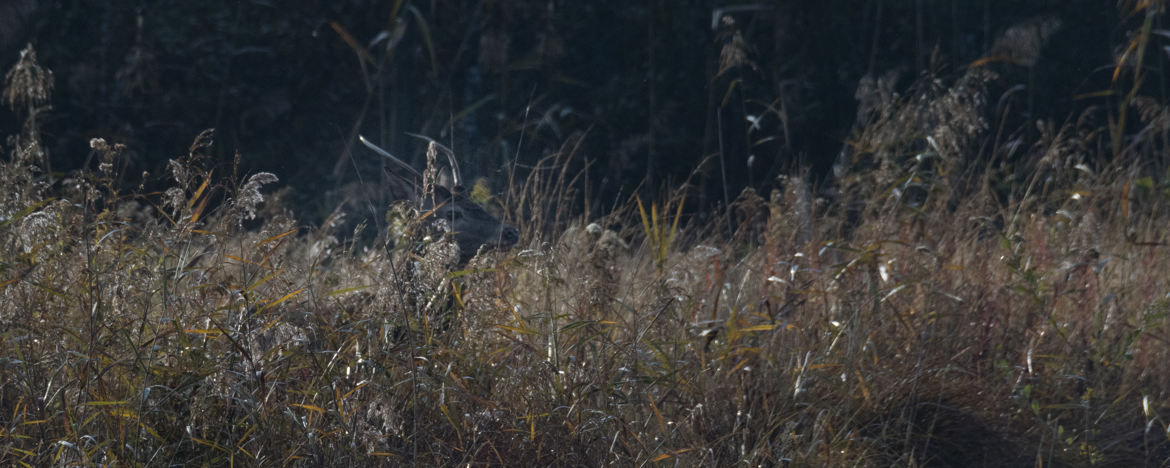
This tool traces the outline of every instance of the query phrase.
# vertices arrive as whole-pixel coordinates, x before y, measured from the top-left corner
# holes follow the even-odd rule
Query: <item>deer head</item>
[[[467,263],[481,248],[494,249],[508,249],[519,240],[519,233],[516,228],[505,224],[471,199],[464,191],[458,165],[451,150],[429,138],[410,134],[429,141],[428,156],[428,167],[425,173],[420,173],[409,165],[359,135],[359,140],[370,149],[388,159],[412,176],[408,183],[413,188],[412,198],[424,221],[433,226],[441,227],[450,233],[460,249],[460,263]],[[435,159],[438,152],[446,154],[450,170],[439,175]],[[422,185],[417,184],[421,179]]]

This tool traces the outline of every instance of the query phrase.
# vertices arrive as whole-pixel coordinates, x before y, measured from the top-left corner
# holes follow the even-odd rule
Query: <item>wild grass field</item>
[[[512,250],[485,252],[461,266],[444,236],[419,232],[418,213],[398,206],[382,223],[346,225],[344,210],[313,226],[280,200],[278,174],[213,169],[205,154],[214,134],[204,133],[160,175],[127,174],[120,169],[124,147],[97,137],[89,143],[94,160],[84,171],[53,177],[36,124],[52,90],[45,71],[24,60],[7,77],[2,101],[27,119],[3,147],[0,192],[0,464],[17,466],[137,465],[464,466],[1170,466],[1170,252],[1165,228],[1170,222],[1170,107],[1134,91],[1061,122],[1041,120],[1011,129],[1012,99],[987,97],[993,72],[975,66],[952,77],[924,76],[905,94],[873,85],[833,182],[816,187],[800,172],[776,180],[770,193],[744,191],[726,208],[705,214],[684,211],[689,185],[630,200],[604,212],[584,207],[582,175],[540,169],[479,200],[522,233]],[[544,163],[551,169],[578,155],[568,142]],[[133,189],[142,177],[166,178],[166,190]]]

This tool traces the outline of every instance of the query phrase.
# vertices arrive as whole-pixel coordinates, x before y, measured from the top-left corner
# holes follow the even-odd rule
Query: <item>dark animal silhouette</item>
[[[514,227],[505,224],[467,196],[464,190],[458,164],[451,150],[429,138],[411,134],[430,142],[429,153],[444,152],[450,165],[449,172],[444,172],[436,179],[425,176],[404,162],[359,135],[360,141],[373,151],[385,157],[414,177],[406,181],[413,188],[411,198],[425,222],[450,233],[460,249],[460,263],[467,263],[481,248],[492,249],[508,249],[519,241],[519,231]],[[428,173],[436,173],[434,157],[429,157]],[[420,179],[423,185],[417,184]]]

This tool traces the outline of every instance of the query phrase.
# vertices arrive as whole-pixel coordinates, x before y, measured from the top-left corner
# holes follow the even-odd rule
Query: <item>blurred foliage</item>
[[[944,72],[978,61],[1001,74],[993,87],[1003,92],[1025,85],[1026,112],[1011,114],[1020,119],[1065,115],[1100,101],[1074,101],[1075,96],[1109,89],[1110,69],[1120,21],[1117,7],[1094,1],[955,0],[947,2],[785,2],[484,0],[319,2],[119,0],[104,2],[8,0],[0,4],[24,34],[0,36],[0,67],[9,68],[26,39],[35,45],[45,66],[58,74],[58,89],[46,130],[58,171],[77,170],[88,158],[84,142],[97,134],[128,145],[126,170],[160,173],[168,157],[181,153],[189,136],[216,127],[216,158],[226,166],[240,152],[243,171],[273,170],[283,176],[316,212],[327,212],[319,193],[375,172],[379,160],[359,149],[350,154],[358,132],[373,137],[396,154],[420,163],[422,146],[404,133],[422,133],[445,142],[463,155],[466,172],[498,181],[508,162],[531,166],[573,136],[585,136],[577,158],[567,163],[579,170],[591,162],[593,194],[603,200],[626,196],[643,181],[650,190],[683,182],[706,157],[717,155],[695,181],[703,190],[691,203],[726,202],[744,186],[767,186],[777,174],[808,165],[819,178],[827,174],[860,116],[855,91],[864,77],[889,77],[892,89],[902,90],[922,72]],[[1007,54],[1030,22],[1051,26],[1024,59]],[[1161,74],[1143,84],[1166,89]],[[0,124],[17,124],[16,115],[2,114]],[[1146,49],[1157,54],[1160,42]]]

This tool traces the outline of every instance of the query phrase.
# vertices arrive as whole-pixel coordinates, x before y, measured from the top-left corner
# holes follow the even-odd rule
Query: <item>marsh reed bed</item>
[[[798,174],[776,180],[770,193],[743,192],[728,206],[704,214],[686,211],[687,186],[596,213],[581,208],[583,177],[541,169],[480,201],[522,230],[519,246],[507,252],[486,252],[462,265],[441,235],[418,235],[410,210],[390,210],[389,222],[349,227],[336,215],[310,227],[276,197],[277,175],[213,170],[204,154],[213,134],[205,133],[169,165],[165,191],[133,190],[138,175],[121,172],[122,146],[94,138],[92,168],[65,176],[51,174],[35,123],[38,115],[4,146],[0,188],[0,463],[7,465],[393,465],[964,466],[1166,466],[1170,457],[1170,318],[1168,136],[1170,110],[1140,96],[1060,122],[1041,121],[1004,129],[1013,106],[986,99],[992,72],[975,67],[955,78],[923,77],[910,93],[869,95],[834,180],[818,188]],[[5,101],[16,110],[44,103],[34,80],[15,83],[10,75]],[[1110,112],[1130,113],[1137,122],[1115,131]],[[543,162],[554,169],[577,154],[570,149]]]

